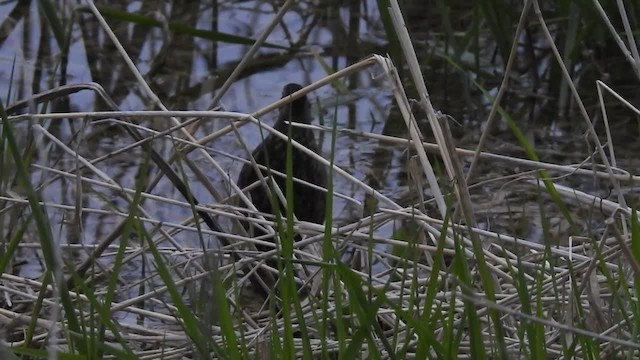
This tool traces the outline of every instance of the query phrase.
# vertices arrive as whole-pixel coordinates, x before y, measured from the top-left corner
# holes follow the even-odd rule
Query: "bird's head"
[[[311,117],[310,104],[306,95],[293,101],[285,106],[281,109],[279,118],[282,120],[287,120],[307,124],[311,122]],[[294,83],[289,83],[283,87],[282,99],[302,89],[301,85]]]

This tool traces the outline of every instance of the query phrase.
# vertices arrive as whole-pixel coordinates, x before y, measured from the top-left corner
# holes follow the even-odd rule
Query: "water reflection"
[[[268,2],[211,2],[165,3],[162,7],[146,2],[110,1],[110,9],[132,12],[156,21],[211,31],[202,35],[174,28],[153,27],[111,16],[106,19],[146,82],[169,109],[209,109],[212,100],[250,47],[241,41],[256,39],[272,18],[278,7]],[[250,60],[218,105],[227,110],[250,113],[278,100],[281,87],[290,81],[307,84],[327,75],[329,69],[341,69],[373,52],[399,55],[389,48],[374,1],[352,1],[346,7],[324,1],[299,3],[284,18],[255,57]],[[64,83],[98,82],[124,111],[156,108],[94,16],[84,11],[74,13],[72,8],[59,8],[63,21],[73,21],[68,54],[63,51],[35,5],[21,2],[0,4],[0,13],[15,21],[14,27],[5,33],[0,44],[0,94],[10,94],[10,103]],[[410,2],[409,23],[435,107],[453,116],[460,124],[451,126],[459,146],[473,149],[492,103],[485,94],[495,95],[501,79],[503,48],[496,49],[491,39],[484,39],[480,52],[457,48],[436,29],[438,21],[425,21],[420,2]],[[550,84],[556,82],[547,49],[538,38],[523,43],[520,64],[505,106],[543,160],[556,163],[577,163],[593,152],[569,110],[560,106]],[[376,70],[356,74],[333,87],[326,86],[310,95],[316,121],[329,127],[335,118],[339,129],[406,137],[406,126],[393,107],[388,85],[378,80]],[[429,189],[413,189],[407,175],[407,161],[413,154],[406,147],[340,132],[336,146],[336,165],[405,206],[417,202],[419,190],[428,199]],[[546,204],[538,205],[529,192],[521,191],[521,184],[495,181],[473,190],[479,216],[488,228],[534,238],[540,228],[527,228]],[[50,133],[88,159],[96,159],[131,144],[134,140],[107,121],[54,120],[43,123]],[[47,203],[119,211],[125,217],[131,204],[116,192],[97,185],[78,186],[74,178],[60,178],[45,169],[34,167],[32,177],[36,184],[46,184],[42,196]],[[83,212],[81,220],[70,218],[71,210],[48,209],[51,220],[61,228],[56,237],[60,243],[94,244],[112,232],[122,218],[98,212]],[[146,167],[149,161],[139,147],[94,165],[124,188],[135,188],[136,180],[153,178],[159,171]],[[357,185],[337,176],[335,190],[361,202],[355,203],[336,197],[333,216],[340,225],[363,217],[365,195]],[[207,144],[210,153],[232,179],[238,176],[240,161],[225,154],[247,158],[236,136],[230,133]],[[627,113],[615,127],[614,142],[625,145],[618,157],[620,166],[637,170],[637,143],[629,140],[638,135],[633,116]],[[76,173],[77,160],[45,139],[36,149],[36,164]],[[101,99],[86,91],[52,101],[46,111],[92,111],[110,109]],[[176,225],[193,214],[191,209],[153,200],[144,200],[150,218]],[[487,147],[492,152],[527,157],[504,121],[493,132]],[[203,154],[193,152],[187,158],[197,163],[223,198],[231,194],[228,185],[206,162]],[[512,175],[515,169],[509,164],[485,163],[474,183]],[[192,181],[189,185],[203,203],[216,205],[217,201],[186,165],[179,169]],[[607,196],[607,186],[584,178],[569,177],[560,181]],[[182,201],[182,196],[168,179],[162,178],[150,193]],[[229,125],[226,119],[204,120],[194,136],[199,139]],[[250,149],[260,142],[257,125],[246,125],[238,131]],[[153,141],[153,148],[167,160],[176,146],[173,138],[162,138]],[[175,233],[176,242],[187,248],[202,246],[192,232]],[[167,118],[140,121],[143,125],[160,131],[171,126]],[[422,113],[415,111],[426,141],[434,142]],[[322,133],[324,154],[330,153],[330,133]],[[25,140],[31,129],[26,123],[16,126]],[[215,30],[237,37],[224,40],[215,39]],[[394,232],[392,224],[378,231],[387,236]],[[77,172],[93,179],[96,174],[85,169]],[[32,267],[23,267],[30,276],[40,273]],[[274,113],[260,119],[272,125]],[[451,62],[467,67],[462,71],[451,66]],[[415,92],[407,81],[408,94]],[[76,252],[75,257],[85,257],[86,253]],[[637,197],[632,186],[628,194]]]

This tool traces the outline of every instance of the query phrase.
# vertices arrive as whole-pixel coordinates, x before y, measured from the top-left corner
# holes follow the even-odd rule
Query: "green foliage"
[[[475,359],[498,358],[546,359],[552,357],[596,359],[609,355],[634,359],[640,352],[640,229],[636,209],[629,211],[623,202],[609,214],[605,199],[594,198],[589,214],[602,212],[607,217],[597,230],[567,203],[577,199],[560,192],[554,173],[537,166],[532,174],[544,185],[532,192],[534,208],[523,208],[527,217],[506,216],[517,234],[477,235],[493,232],[492,218],[487,219],[487,228],[472,228],[459,218],[453,199],[444,219],[432,219],[422,203],[394,208],[368,190],[362,215],[346,233],[333,218],[334,189],[345,174],[334,171],[341,131],[337,104],[331,120],[331,139],[324,233],[316,235],[323,250],[322,258],[298,260],[294,216],[293,168],[291,134],[287,143],[286,213],[280,214],[278,197],[272,194],[279,248],[277,284],[271,290],[266,317],[251,317],[239,300],[239,279],[250,262],[239,245],[239,236],[202,226],[201,215],[207,210],[192,196],[186,196],[191,218],[174,229],[192,228],[198,247],[166,253],[167,242],[156,240],[156,233],[166,224],[148,222],[142,208],[151,196],[156,173],[153,139],[144,140],[141,156],[130,156],[140,169],[132,192],[122,184],[109,184],[126,202],[126,209],[104,206],[113,213],[125,212],[110,255],[94,260],[86,271],[77,271],[74,257],[62,257],[55,233],[67,224],[52,223],[50,205],[42,201],[47,186],[34,182],[31,171],[43,168],[36,161],[37,143],[23,117],[8,117],[0,102],[0,194],[3,198],[0,209],[0,268],[3,287],[26,239],[36,244],[43,260],[43,274],[27,283],[35,288],[25,316],[22,345],[10,348],[0,344],[2,358],[51,358],[50,350],[42,335],[42,320],[52,317],[59,332],[47,335],[65,345],[56,355],[59,359],[142,358],[142,354],[116,313],[133,310],[143,326],[151,312],[145,302],[164,305],[168,313],[155,313],[163,322],[173,317],[185,339],[181,342],[157,338],[147,343],[159,351],[180,349],[194,358],[341,358],[454,359],[463,354]],[[430,51],[464,82],[466,96],[477,91],[485,101],[477,107],[494,106],[522,154],[540,166],[540,155],[517,116],[528,112],[500,102],[492,95],[500,76],[507,76],[513,94],[523,90],[523,74],[503,73],[515,38],[523,42],[538,31],[533,12],[521,14],[513,2],[481,0],[462,6],[439,0],[434,3],[440,29],[430,32]],[[589,2],[565,0],[543,4],[543,17],[550,20],[562,49],[562,62],[580,85],[593,65],[583,58],[586,52],[615,43],[602,17]],[[254,45],[252,37],[198,29],[194,24],[165,23],[147,15],[100,7],[106,19],[151,28],[165,28],[174,33],[225,44]],[[50,71],[64,81],[75,28],[86,13],[71,12],[69,18],[50,1],[40,0],[37,8],[60,51]],[[122,305],[121,291],[130,291],[126,266],[132,252],[152,268],[142,287],[157,283],[163,287],[150,289],[139,302]],[[387,41],[386,48],[401,73],[406,62],[390,10],[391,0],[377,0],[376,4]],[[566,78],[554,75],[559,64],[552,64],[544,79],[559,109],[568,109],[574,101]],[[191,195],[193,164],[176,136],[171,144],[175,163],[166,167],[177,168]],[[321,289],[308,297],[298,293],[297,272],[302,265],[314,270]],[[538,239],[528,239],[527,227],[512,222],[536,217],[542,229]],[[326,53],[313,50],[315,61],[330,77],[337,72]],[[341,78],[329,79],[341,96],[348,96],[350,83]],[[210,249],[207,239],[228,236],[235,240],[219,249]],[[559,218],[569,224],[569,236],[557,235],[551,223]],[[638,4],[627,3],[631,28],[638,25]],[[215,207],[215,216],[236,220],[239,211]],[[379,235],[390,221],[404,224],[388,238]],[[202,271],[191,279],[181,271],[196,262]],[[91,188],[86,194],[107,204],[111,198]],[[404,78],[385,86],[404,95]],[[528,34],[515,35],[514,30],[522,14]],[[611,17],[619,12],[613,1],[602,4]],[[45,114],[54,95],[36,103]],[[267,351],[256,345],[257,332],[266,337]],[[296,52],[288,47],[265,42],[265,48]],[[12,71],[7,103],[16,95]],[[271,69],[272,64],[260,63],[248,71]],[[636,28],[622,36],[633,45]],[[188,260],[177,265],[172,256],[178,254]],[[528,43],[538,56],[540,42]],[[351,253],[362,262],[352,268]],[[431,59],[427,55],[420,64],[427,69]],[[76,167],[78,183],[85,174]],[[176,354],[154,353],[158,359]],[[73,214],[81,219],[80,203]],[[30,125],[40,123],[30,114]],[[177,202],[168,193],[165,202]],[[165,240],[179,232],[161,235]],[[620,197],[635,195],[632,189]]]

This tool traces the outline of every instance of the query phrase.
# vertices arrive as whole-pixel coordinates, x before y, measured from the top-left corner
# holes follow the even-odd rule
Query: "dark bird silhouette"
[[[325,216],[325,192],[294,181],[293,186],[293,212],[298,220],[322,224]],[[270,133],[252,153],[256,163],[286,174],[287,148],[287,141],[278,137]],[[327,180],[327,175],[325,167],[306,153],[292,146],[293,178],[302,180],[326,188]],[[308,124],[312,121],[310,106],[307,96],[303,96],[284,106],[280,111],[274,128],[286,135],[289,133],[289,122]],[[274,208],[280,209],[282,216],[286,218],[286,210],[276,196],[272,197],[270,187],[262,184],[249,191],[252,202],[258,211],[265,213],[272,214]],[[320,153],[320,148],[313,131],[309,129],[292,126],[290,130],[291,138],[315,153]],[[249,162],[243,166],[236,184],[241,188],[245,188],[258,180],[256,169]],[[282,192],[286,197],[286,178],[272,173],[273,178]],[[284,87],[282,97],[286,97],[301,89],[300,85],[291,83]],[[254,228],[253,236],[264,235],[264,232]],[[269,174],[268,170],[261,170],[263,177],[268,180]],[[258,246],[258,250],[267,252],[271,248]],[[277,202],[277,207],[272,206],[272,199]]]

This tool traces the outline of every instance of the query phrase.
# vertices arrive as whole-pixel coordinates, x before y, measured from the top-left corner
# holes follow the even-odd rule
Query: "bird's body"
[[[305,95],[282,108],[274,128],[286,135],[290,132],[292,140],[296,141],[315,153],[320,153],[320,148],[312,130],[293,126],[290,130],[288,122],[294,122],[307,124],[311,122],[310,105]],[[316,223],[322,223],[325,216],[325,192],[295,181],[293,181],[293,212],[298,220]],[[258,165],[262,165],[276,171],[286,174],[287,152],[287,141],[280,138],[273,134],[269,134],[259,146],[253,151],[252,155]],[[305,181],[326,188],[327,176],[325,168],[317,161],[302,151],[293,147],[292,152],[293,178]],[[270,188],[262,184],[249,191],[252,202],[258,211],[269,214],[273,214],[272,199],[277,201],[277,208],[281,209],[282,216],[286,217],[285,207],[281,205],[277,196],[272,196]],[[248,162],[243,167],[238,178],[237,184],[240,188],[244,188],[259,180],[255,168]],[[271,173],[282,193],[286,195],[286,178],[273,173]],[[301,85],[289,84],[284,87],[283,98],[301,89]],[[261,170],[263,176],[266,180],[269,175],[268,170]],[[263,234],[254,232],[254,236]],[[269,250],[258,247],[262,251]]]

